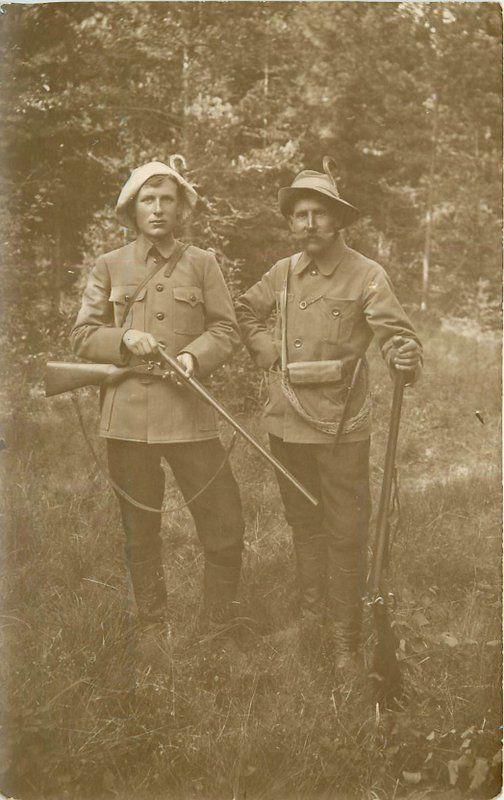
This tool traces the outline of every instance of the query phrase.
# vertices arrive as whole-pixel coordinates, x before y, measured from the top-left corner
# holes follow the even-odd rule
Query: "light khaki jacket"
[[[214,254],[190,245],[171,273],[162,268],[140,292],[123,326],[119,327],[126,303],[151,267],[151,244],[141,236],[135,242],[99,257],[90,275],[76,322],[70,336],[75,354],[90,361],[120,365],[139,363],[121,345],[124,332],[130,328],[147,331],[164,344],[172,356],[184,351],[191,353],[198,362],[198,378],[206,376],[229,359],[239,339],[232,301]],[[216,413],[186,389],[179,388],[170,381],[147,375],[131,375],[119,383],[106,388],[102,398],[100,436],[152,443],[186,442],[212,438],[218,435]]]
[[[377,341],[388,364],[393,335],[399,335],[419,340],[409,319],[395,295],[387,274],[380,265],[347,246],[340,233],[331,248],[315,262],[304,253],[293,258],[294,265],[290,272],[287,302],[287,332],[288,362],[333,360],[341,362],[341,382],[295,387],[301,404],[315,418],[326,421],[337,419],[337,404],[341,402],[358,357],[365,353],[373,338]],[[281,353],[281,297],[291,262],[289,257],[277,262],[260,280],[239,298],[237,312],[244,340],[257,365],[266,370],[269,396],[264,410],[267,431],[289,442],[308,443],[332,442],[332,436],[313,427],[300,416],[285,397],[281,387],[279,364]],[[369,389],[366,369],[355,389],[348,413],[350,418],[360,410]],[[370,436],[370,422],[358,430],[343,437],[345,441],[363,440]],[[266,322],[276,309],[276,326],[273,332]]]

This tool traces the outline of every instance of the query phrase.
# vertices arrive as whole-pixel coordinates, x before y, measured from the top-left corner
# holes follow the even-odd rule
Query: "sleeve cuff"
[[[263,334],[260,338],[256,336],[251,352],[256,365],[262,369],[269,369],[279,360],[280,356],[279,350],[274,340],[267,334]]]
[[[197,366],[197,373],[198,377],[204,377],[208,375],[222,363],[227,359],[224,355],[221,360],[217,361],[211,355],[211,350],[205,342],[204,334],[192,342],[186,345],[177,354],[184,352],[189,353],[195,359]]]
[[[100,359],[107,363],[112,363],[118,366],[122,366],[126,365],[129,359],[129,352],[123,343],[123,337],[125,330],[121,328],[114,328],[102,328],[99,333],[100,337],[99,347]]]

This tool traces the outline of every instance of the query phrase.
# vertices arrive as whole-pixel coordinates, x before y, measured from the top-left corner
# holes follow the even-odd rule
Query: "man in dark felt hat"
[[[342,428],[335,443],[345,399],[357,363],[375,337],[391,370],[407,371],[410,384],[416,379],[421,363],[421,346],[410,321],[397,299],[383,267],[347,246],[341,230],[358,218],[360,211],[340,197],[329,167],[330,159],[324,159],[324,173],[306,169],[297,175],[291,186],[279,190],[278,203],[300,252],[279,261],[239,299],[237,312],[245,342],[257,365],[266,370],[269,395],[264,414],[272,452],[321,501],[314,507],[277,475],[287,521],[292,528],[300,601],[300,623],[297,627],[301,645],[325,640],[338,667],[355,665],[359,641],[370,508],[369,475],[370,408],[367,367],[361,370],[352,392]],[[275,331],[272,335],[265,323],[275,309],[278,313]]]
[[[163,638],[168,620],[167,597],[162,561],[161,516],[164,488],[163,458],[170,466],[194,520],[204,553],[204,620],[215,631],[229,623],[240,576],[244,524],[238,488],[219,439],[215,411],[187,390],[164,378],[158,363],[158,342],[183,365],[185,371],[202,379],[230,358],[240,338],[231,298],[214,255],[193,245],[184,246],[173,237],[176,228],[198,201],[195,190],[176,170],[160,162],[150,162],[134,170],[121,191],[115,211],[121,223],[136,230],[136,241],[99,257],[89,277],[77,320],[70,337],[76,354],[91,361],[133,366],[149,362],[144,374],[133,374],[105,389],[101,405],[100,435],[106,438],[110,475],[123,492],[118,495],[126,541],[126,555],[135,597],[142,641],[156,644]]]

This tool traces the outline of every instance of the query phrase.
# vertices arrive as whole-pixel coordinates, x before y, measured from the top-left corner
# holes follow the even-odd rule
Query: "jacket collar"
[[[301,274],[311,263],[315,263],[320,273],[327,277],[334,272],[341,262],[347,250],[347,247],[344,241],[343,234],[339,231],[328,249],[318,256],[312,257],[303,251],[294,268],[293,273],[295,275]]]
[[[155,248],[166,261],[172,253],[176,245],[176,240],[172,240],[172,242],[166,243],[161,243],[153,242],[141,233],[135,241],[136,254],[139,260],[145,263],[152,248]]]

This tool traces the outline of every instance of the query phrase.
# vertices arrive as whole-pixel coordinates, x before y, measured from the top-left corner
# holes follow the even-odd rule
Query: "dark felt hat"
[[[303,170],[295,177],[290,187],[281,188],[278,193],[278,200],[281,213],[286,217],[290,216],[293,204],[300,194],[309,190],[321,194],[332,201],[343,214],[343,227],[349,225],[359,217],[361,212],[354,206],[341,198],[337,188],[336,182],[331,173],[330,166],[331,158],[323,157],[324,173],[311,170]]]

